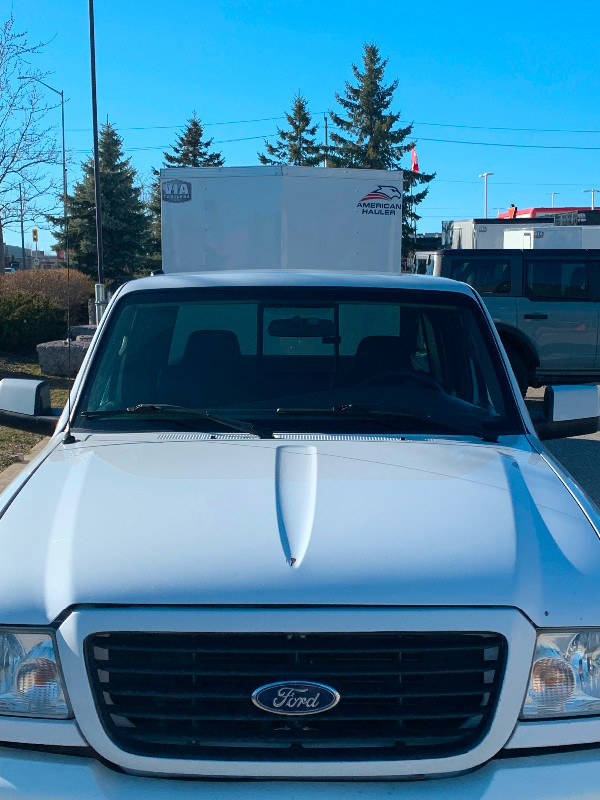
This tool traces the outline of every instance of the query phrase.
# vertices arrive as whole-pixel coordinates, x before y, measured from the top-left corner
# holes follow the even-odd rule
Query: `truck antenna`
[[[73,384],[71,373],[71,329],[70,274],[69,243],[68,236],[68,217],[66,211],[66,204],[67,200],[66,195],[66,173],[64,177],[63,189],[65,193],[64,201],[65,205],[64,225],[65,229],[65,254],[67,273],[67,338],[68,358],[67,362],[68,370],[68,379],[71,379],[71,386],[69,387],[67,404],[68,408],[68,414],[65,432],[62,441],[63,444],[72,444],[77,441],[71,432],[71,392]]]

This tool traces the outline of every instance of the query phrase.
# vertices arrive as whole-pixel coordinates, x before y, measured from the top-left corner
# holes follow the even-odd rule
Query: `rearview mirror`
[[[575,386],[548,386],[545,391],[542,413],[532,418],[538,437],[543,440],[584,435],[598,432],[600,421],[600,397],[597,385],[577,385]]]
[[[267,330],[269,336],[277,337],[300,338],[304,337],[325,338],[335,337],[335,326],[333,321],[324,318],[295,316],[293,317],[272,320],[269,324]]]

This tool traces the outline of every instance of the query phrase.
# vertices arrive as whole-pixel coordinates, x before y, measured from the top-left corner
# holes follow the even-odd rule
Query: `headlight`
[[[600,628],[568,632],[547,632],[538,635],[527,694],[520,717],[525,720],[600,715]]]
[[[0,715],[11,715],[50,718],[68,718],[71,714],[66,699],[60,670],[55,654],[53,638],[49,633],[33,633],[27,630],[5,630],[0,630]]]

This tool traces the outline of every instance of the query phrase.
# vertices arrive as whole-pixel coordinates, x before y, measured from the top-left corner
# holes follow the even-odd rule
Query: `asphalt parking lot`
[[[551,440],[544,443],[547,448],[565,467],[596,504],[600,509],[600,431],[596,433],[579,437]],[[530,389],[527,395],[529,401],[543,398],[544,389]]]

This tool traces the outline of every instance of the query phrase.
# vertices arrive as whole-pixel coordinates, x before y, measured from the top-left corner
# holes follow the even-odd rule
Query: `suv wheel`
[[[517,350],[513,347],[509,346],[505,348],[513,371],[515,375],[522,396],[525,396],[529,385],[530,377],[529,369],[525,361]]]

